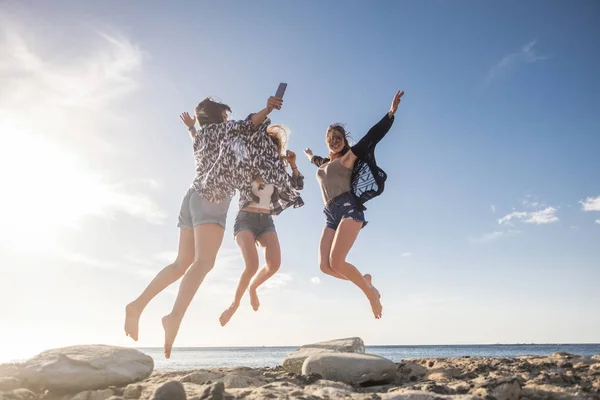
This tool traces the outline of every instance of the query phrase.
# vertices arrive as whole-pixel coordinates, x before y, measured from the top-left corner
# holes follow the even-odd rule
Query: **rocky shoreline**
[[[600,399],[600,355],[586,357],[564,353],[556,353],[548,357],[526,356],[511,358],[444,358],[406,359],[396,363],[377,356],[364,354],[364,345],[358,337],[304,346],[284,359],[281,366],[261,368],[218,368],[181,371],[153,371],[153,359],[137,350],[110,346],[78,346],[45,352],[25,363],[0,365],[0,400],[110,400],[133,399],[175,400],[184,399],[350,399],[415,400],[452,399],[456,400],[479,399],[497,400],[580,399]]]

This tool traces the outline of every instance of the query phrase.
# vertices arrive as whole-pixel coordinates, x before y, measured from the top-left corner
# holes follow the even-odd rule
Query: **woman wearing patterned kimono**
[[[306,149],[305,153],[318,168],[317,175],[325,205],[326,225],[321,236],[319,258],[320,268],[324,273],[343,280],[349,280],[362,290],[369,301],[375,318],[379,319],[382,315],[382,307],[378,290],[373,286],[371,274],[362,275],[356,267],[346,261],[346,257],[353,245],[360,231],[367,223],[364,216],[364,203],[370,199],[379,195],[383,192],[386,175],[376,164],[374,152],[376,144],[382,139],[392,126],[397,109],[404,92],[397,91],[389,111],[357,144],[351,147],[348,142],[345,130],[341,124],[330,125],[326,134],[326,142],[329,152],[329,158],[315,157],[310,149]]]
[[[168,286],[183,276],[172,312],[161,319],[165,334],[164,351],[166,359],[170,357],[171,350],[184,314],[207,273],[213,268],[216,256],[222,242],[228,208],[235,189],[244,187],[257,172],[266,182],[273,183],[278,189],[279,201],[286,206],[296,201],[299,194],[291,187],[287,173],[266,132],[270,120],[266,117],[275,109],[281,109],[282,98],[270,97],[265,108],[243,120],[227,121],[229,107],[208,98],[199,103],[195,110],[195,118],[190,118],[186,112],[180,118],[188,125],[193,144],[193,148],[196,165],[196,175],[191,186],[183,200],[179,217],[180,234],[178,255],[174,262],[160,271],[140,296],[126,307],[125,333],[137,341],[139,317],[149,301]],[[194,127],[196,118],[200,126],[197,132]]]
[[[232,303],[221,315],[219,319],[221,325],[225,326],[236,311],[245,292],[250,287],[248,291],[252,308],[257,311],[260,305],[256,289],[275,274],[279,269],[281,261],[280,246],[272,215],[277,215],[283,210],[277,201],[275,185],[264,183],[263,178],[259,177],[250,183],[252,187],[240,193],[239,211],[234,224],[234,237],[242,253],[245,263],[245,268],[240,277]],[[304,178],[296,166],[296,154],[286,148],[287,129],[279,124],[268,127],[268,132],[278,153],[284,161],[292,170],[290,180],[292,187],[298,190],[303,190]],[[265,265],[259,272],[258,252],[256,248],[257,244],[264,249]],[[293,206],[298,207],[304,205],[300,197]],[[250,280],[256,275],[251,285]]]

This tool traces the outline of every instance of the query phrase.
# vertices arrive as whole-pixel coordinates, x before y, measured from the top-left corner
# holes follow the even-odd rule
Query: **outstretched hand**
[[[306,148],[304,151],[304,153],[308,158],[309,156],[309,158],[313,156],[313,153],[311,149],[310,148]]]
[[[194,116],[193,118],[187,113],[189,112],[185,112],[181,114],[180,117],[184,124],[189,128],[193,127],[194,126],[196,122],[196,118]]]
[[[392,116],[396,113],[402,97],[404,95],[404,91],[398,91],[394,97],[392,104],[390,108],[389,115]]]

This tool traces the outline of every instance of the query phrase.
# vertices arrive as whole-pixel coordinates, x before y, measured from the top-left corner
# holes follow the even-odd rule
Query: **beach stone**
[[[103,389],[105,390],[91,391],[84,391],[79,393],[71,398],[71,400],[106,400],[114,395],[113,390],[109,389]]]
[[[263,380],[256,378],[243,375],[227,375],[218,381],[222,382],[225,388],[242,388],[255,387],[262,386],[265,382]]]
[[[125,389],[123,395],[124,399],[138,399],[140,398],[143,391],[143,386],[138,384],[129,384]]]
[[[22,384],[20,380],[16,378],[12,377],[0,377],[0,391],[8,391],[20,388]]]
[[[343,353],[322,353],[312,355],[305,360],[302,369],[302,375],[308,375],[312,373],[321,375],[326,380],[330,380],[343,382],[354,386],[363,385],[373,382],[379,384],[393,381],[397,378],[396,365],[393,361],[380,356],[369,354]]]
[[[387,393],[380,395],[380,400],[484,400],[480,397],[475,395],[442,395],[434,393],[423,391],[407,390],[409,391]]]
[[[570,359],[574,357],[574,355],[566,352],[556,352],[551,355],[551,358],[556,359]]]
[[[38,400],[38,396],[33,392],[27,389],[21,388],[10,391],[6,391],[0,392],[0,400]]]
[[[172,380],[165,383],[161,385],[156,389],[152,395],[151,400],[187,400],[186,392],[182,383],[176,380]]]
[[[228,393],[236,394],[236,398],[251,400],[274,399],[299,398],[295,396],[302,398],[306,398],[301,387],[290,382],[282,381],[277,382],[273,382],[254,389],[233,389],[227,392]],[[297,393],[297,395],[292,395],[292,393]]]
[[[214,382],[222,378],[224,376],[221,374],[208,371],[197,371],[184,376],[181,380],[181,382],[187,382],[196,384],[200,385]]]
[[[102,345],[80,345],[50,350],[44,352],[24,363],[20,369],[20,378],[28,383],[28,387],[32,387],[73,392],[106,388],[110,386],[124,386],[147,378],[152,372],[154,365],[153,359],[138,350],[122,347]]]
[[[406,361],[398,364],[397,373],[399,377],[404,380],[412,381],[416,381],[428,374],[428,370],[421,365],[415,362],[411,361]]]
[[[338,339],[301,346],[298,350],[287,355],[283,361],[283,367],[288,371],[300,374],[302,370],[302,366],[305,360],[311,355],[323,353],[359,353],[364,354],[365,348],[363,340],[357,336],[352,338]]]

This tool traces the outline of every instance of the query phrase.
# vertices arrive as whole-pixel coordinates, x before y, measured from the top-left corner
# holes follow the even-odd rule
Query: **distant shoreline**
[[[373,345],[366,345],[366,347],[373,348],[404,348],[451,347],[477,347],[504,346],[508,347],[513,346],[600,346],[600,342],[598,343],[508,343],[486,344],[446,344],[424,345],[381,345],[377,344]],[[184,350],[185,349],[203,349],[218,350],[245,349],[268,348],[274,348],[287,349],[300,347],[303,345],[257,345],[253,346],[190,346],[174,347],[174,349]],[[141,347],[133,346],[126,346],[140,350],[145,349],[158,349],[163,347],[161,346],[145,346]]]

